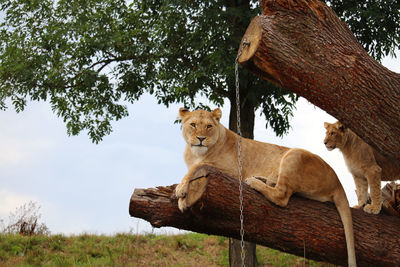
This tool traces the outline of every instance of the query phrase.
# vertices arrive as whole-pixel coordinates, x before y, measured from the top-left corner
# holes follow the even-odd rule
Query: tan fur
[[[354,179],[357,191],[358,205],[354,208],[360,208],[364,207],[364,211],[369,213],[376,214],[380,212],[382,204],[381,187],[381,180],[385,181],[400,180],[400,167],[380,154],[348,128],[344,127],[339,121],[332,124],[325,122],[324,126],[326,129],[326,135],[324,142],[328,150],[332,150],[338,148],[342,153],[347,166]],[[370,188],[371,204],[367,204],[368,190],[368,184]]]
[[[247,178],[246,183],[264,195],[267,199],[280,206],[286,206],[291,196],[295,191],[308,198],[320,201],[333,201],[339,211],[344,227],[348,252],[349,266],[356,266],[354,244],[353,227],[351,213],[345,193],[333,169],[319,157],[305,150],[299,149],[292,149],[272,144],[264,143],[253,140],[241,138],[242,177]],[[182,212],[188,208],[185,197],[188,189],[189,180],[196,168],[201,165],[211,165],[237,179],[239,175],[238,170],[238,136],[219,123],[222,114],[219,108],[211,112],[200,110],[191,112],[180,108],[179,115],[182,120],[182,134],[187,144],[184,153],[184,158],[188,168],[188,172],[176,188],[176,195],[179,199],[178,202],[179,208]],[[262,182],[254,177],[261,177],[267,180],[267,184]],[[268,186],[271,183],[276,183],[275,187]]]

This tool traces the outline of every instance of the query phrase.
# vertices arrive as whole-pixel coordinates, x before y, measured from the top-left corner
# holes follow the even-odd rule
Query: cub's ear
[[[326,130],[331,124],[327,122],[324,122],[324,126]]]
[[[185,116],[189,114],[191,112],[187,109],[185,108],[181,108],[179,109],[178,118],[182,120]]]
[[[221,117],[222,117],[222,111],[218,108],[216,108],[216,109],[212,111],[213,118],[219,122]]]
[[[337,123],[337,129],[343,132],[345,129],[345,127],[342,123],[338,122]]]

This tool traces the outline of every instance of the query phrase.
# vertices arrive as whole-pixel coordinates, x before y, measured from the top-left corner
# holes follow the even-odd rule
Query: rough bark
[[[347,256],[343,226],[337,211],[333,203],[323,203],[295,196],[290,199],[289,204],[286,208],[279,207],[269,202],[259,193],[244,184],[243,188],[244,222],[245,240],[293,254],[320,261],[343,265],[347,265]],[[193,206],[184,213],[180,212],[177,206],[177,200],[173,196],[175,185],[170,186],[145,189],[136,189],[131,198],[129,210],[131,216],[142,218],[148,221],[155,227],[170,226],[202,233],[226,236],[239,239],[240,222],[239,217],[239,181],[226,175],[211,167],[201,167],[190,184],[187,198]],[[359,266],[400,266],[400,218],[383,214],[377,215],[367,214],[360,210],[352,209],[352,213],[354,226],[357,262]]]
[[[339,120],[351,129],[380,152],[400,164],[400,74],[390,71],[368,55],[349,29],[347,25],[338,18],[333,10],[320,1],[314,0],[259,0],[262,7],[262,15],[254,18],[250,24],[242,40],[241,47],[244,41],[250,42],[250,46],[245,46],[239,59],[239,63],[264,79],[304,97]]]

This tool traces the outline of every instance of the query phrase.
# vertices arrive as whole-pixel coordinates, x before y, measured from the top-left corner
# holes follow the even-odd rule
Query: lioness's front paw
[[[186,198],[179,198],[178,201],[178,206],[179,210],[183,213],[188,207],[187,206]]]
[[[380,212],[381,208],[381,206],[379,205],[375,205],[369,204],[364,207],[364,211],[371,214],[378,214]]]
[[[264,183],[258,179],[254,177],[249,177],[251,178],[247,178],[245,181],[249,186],[258,191],[264,187],[265,187],[265,183]]]
[[[255,177],[251,177],[246,179],[245,178],[246,185],[247,183],[250,187],[251,185],[256,179]]]
[[[186,196],[188,189],[188,182],[182,182],[176,186],[175,190],[175,194],[177,198],[184,198]]]

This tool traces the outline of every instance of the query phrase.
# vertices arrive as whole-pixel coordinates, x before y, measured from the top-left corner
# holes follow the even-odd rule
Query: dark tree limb
[[[239,63],[262,78],[304,97],[312,103],[329,113],[350,128],[380,152],[400,164],[400,74],[388,70],[367,54],[344,22],[339,19],[333,10],[320,1],[314,0],[259,0],[262,7],[262,15],[254,18],[243,37],[241,47],[245,39],[250,45],[245,47],[239,59]]]
[[[244,220],[245,240],[300,256],[303,256],[305,251],[306,258],[343,265],[347,265],[347,254],[343,227],[338,213],[333,203],[323,203],[299,197],[293,195],[286,208],[279,207],[269,202],[259,193],[244,184],[243,188],[244,206]],[[131,216],[137,217],[147,220],[155,227],[169,226],[202,233],[226,236],[240,239],[239,200],[239,181],[226,175],[211,167],[201,167],[199,171],[200,176],[194,175],[195,181],[190,183],[188,197],[192,207],[184,213],[180,212],[173,194],[175,185],[170,186],[135,190],[131,198],[129,210]],[[361,266],[400,266],[400,218],[383,214],[377,215],[367,214],[360,210],[352,209],[355,237],[357,264]]]

